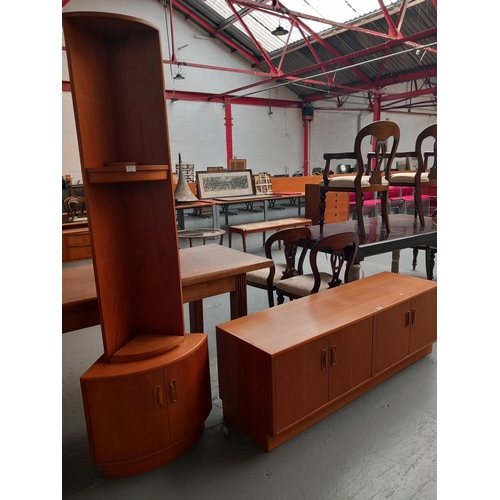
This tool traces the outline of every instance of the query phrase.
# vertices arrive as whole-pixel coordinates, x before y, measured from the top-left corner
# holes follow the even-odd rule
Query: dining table
[[[230,296],[230,319],[235,319],[247,314],[247,296],[246,273],[260,269],[273,267],[273,260],[215,244],[209,244],[179,249],[183,302],[189,304],[190,333],[204,333],[203,312],[203,299],[228,292]],[[100,324],[99,307],[92,262],[84,261],[62,267],[62,334]]]
[[[401,250],[406,248],[423,247],[435,247],[437,243],[437,215],[424,218],[425,226],[421,226],[413,215],[399,214],[389,214],[391,232],[386,231],[381,217],[365,217],[365,236],[359,236],[359,245],[356,257],[351,273],[351,279],[359,279],[361,270],[361,262],[367,257],[392,252],[391,272],[399,273],[399,260]],[[355,218],[354,220],[324,224],[323,229],[318,225],[310,226],[311,232],[310,249],[318,240],[331,235],[346,232],[355,232],[359,235],[358,222]]]

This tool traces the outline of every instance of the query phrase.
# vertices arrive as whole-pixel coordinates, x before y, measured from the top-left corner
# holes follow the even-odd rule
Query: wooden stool
[[[196,229],[182,230],[178,230],[178,239],[189,239],[189,244],[192,248],[192,239],[203,239],[203,245],[206,244],[206,238],[212,238],[218,236],[220,236],[219,244],[222,245],[223,243],[223,237],[225,233],[225,230],[216,228],[194,228]]]

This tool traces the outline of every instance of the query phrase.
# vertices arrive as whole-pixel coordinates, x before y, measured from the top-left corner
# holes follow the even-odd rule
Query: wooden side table
[[[215,237],[220,236],[219,244],[222,245],[223,243],[223,238],[226,231],[222,229],[216,228],[195,228],[197,229],[181,230],[178,231],[178,239],[189,239],[189,244],[191,248],[193,239],[203,239],[203,245],[206,244],[206,239]]]

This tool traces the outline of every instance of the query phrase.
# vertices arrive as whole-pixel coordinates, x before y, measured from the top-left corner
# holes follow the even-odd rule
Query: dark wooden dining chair
[[[363,218],[364,192],[379,192],[381,197],[381,215],[387,232],[390,232],[388,201],[388,192],[391,166],[398,147],[400,136],[399,126],[393,121],[376,121],[366,125],[357,133],[354,144],[354,152],[326,153],[322,157],[327,161],[323,173],[323,179],[319,184],[320,188],[319,217],[320,232],[322,232],[326,205],[326,194],[330,191],[355,193],[356,211],[358,222],[358,231],[361,236],[365,236],[365,230]],[[329,177],[331,160],[350,159],[357,160],[357,174],[345,174]],[[370,138],[373,142],[373,158],[368,159],[367,153],[363,153]],[[392,137],[392,144],[388,150],[388,142]]]
[[[82,219],[84,217],[86,208],[85,203],[85,198],[78,196],[69,196],[63,200],[63,204],[65,209],[68,216],[68,221],[73,221],[78,218]]]
[[[265,254],[267,258],[273,259],[272,250],[273,245],[278,242],[283,249],[285,259],[285,263],[275,263],[273,267],[250,272],[246,273],[246,279],[247,285],[262,289],[267,290],[269,307],[274,307],[274,292],[279,281],[303,274],[303,266],[310,242],[311,234],[309,227],[296,227],[277,231],[268,237],[265,243]],[[296,261],[296,257],[299,250],[300,252],[298,261]],[[301,241],[301,247],[298,246]]]
[[[359,245],[359,238],[356,232],[346,232],[328,236],[317,241],[311,249],[309,257],[312,273],[296,276],[276,283],[277,301],[278,305],[283,303],[285,296],[292,300],[320,292],[349,282],[350,271],[356,257]],[[318,257],[320,254],[329,260],[329,264],[331,268],[331,273],[323,272],[318,269]],[[343,282],[341,278],[342,273],[344,269]]]
[[[411,247],[413,251],[412,267],[414,271],[416,269],[417,261],[419,250],[423,250],[425,253],[425,257],[426,275],[428,280],[433,280],[433,275],[435,263],[435,256],[437,252],[437,244],[434,246],[426,245],[422,245]],[[437,208],[432,214],[433,223],[437,223]]]
[[[437,187],[437,124],[433,124],[423,129],[417,137],[415,144],[415,150],[408,152],[398,152],[399,155],[406,156],[408,162],[408,158],[417,158],[417,169],[400,171],[393,173],[390,178],[390,186],[410,187],[414,187],[414,215],[416,224],[418,218],[421,226],[425,226],[425,220],[423,206],[423,201],[422,188],[427,187]],[[429,158],[433,158],[433,165],[429,168]]]

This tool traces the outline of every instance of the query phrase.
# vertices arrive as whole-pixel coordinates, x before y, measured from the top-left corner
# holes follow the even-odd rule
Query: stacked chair
[[[422,194],[422,187],[437,187],[437,124],[433,124],[423,129],[417,137],[414,151],[402,153],[398,154],[408,157],[416,157],[418,164],[416,171],[404,171],[393,173],[390,178],[390,186],[400,186],[403,191],[408,188],[413,188],[414,211],[416,223],[418,218],[421,226],[425,226],[425,222],[423,206],[423,201],[425,197]],[[430,141],[432,147],[430,151],[424,151],[424,146],[428,146]],[[429,168],[429,159],[433,157],[433,164]]]
[[[400,137],[400,130],[398,125],[391,121],[375,121],[363,127],[356,136],[354,146],[354,151],[337,153],[325,153],[323,157],[327,161],[323,173],[323,179],[320,183],[319,222],[321,234],[324,224],[324,217],[326,205],[326,195],[329,191],[354,193],[356,206],[355,213],[358,220],[358,231],[361,236],[365,236],[365,230],[363,217],[364,211],[364,194],[370,192],[379,192],[381,196],[381,207],[382,219],[387,232],[390,232],[388,200],[388,194],[391,166],[396,153]],[[334,159],[355,159],[357,164],[357,173],[329,178],[330,162]],[[369,159],[367,154],[363,154],[362,145],[366,150],[371,137],[373,141],[373,157]],[[391,140],[390,150],[388,144]],[[381,175],[384,170],[385,176]]]

